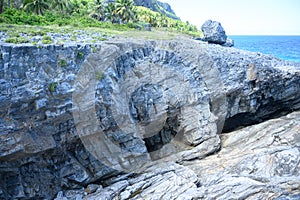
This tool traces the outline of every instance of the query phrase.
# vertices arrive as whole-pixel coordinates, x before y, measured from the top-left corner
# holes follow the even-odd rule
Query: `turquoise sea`
[[[286,60],[297,62],[300,62],[300,36],[229,36],[229,38],[233,39],[235,48],[256,52],[260,52],[266,54],[271,54],[276,57]]]

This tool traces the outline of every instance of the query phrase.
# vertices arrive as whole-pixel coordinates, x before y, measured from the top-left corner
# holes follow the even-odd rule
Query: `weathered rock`
[[[300,139],[299,135],[300,127],[300,112],[295,112],[284,117],[249,127],[230,133],[222,135],[222,150],[216,154],[200,160],[186,161],[181,165],[160,160],[149,166],[145,166],[132,177],[124,177],[106,188],[91,195],[85,196],[85,199],[193,199],[227,199],[231,198],[238,199],[298,199],[300,192]]]
[[[220,44],[222,44],[226,43],[227,37],[225,31],[221,25],[220,22],[209,20],[207,20],[201,27],[201,29],[204,35],[205,40],[211,43]]]
[[[172,162],[167,162],[165,163],[160,162],[156,163],[152,163],[150,166],[146,166],[138,172],[136,176],[131,178],[126,177],[127,180],[123,180],[115,183],[108,187],[91,195],[88,195],[84,198],[89,200],[98,199],[165,199],[192,199],[198,193],[197,189],[198,179],[195,173],[190,169],[174,163]]]
[[[234,45],[234,40],[232,39],[227,38],[225,43],[223,44],[222,45],[222,46],[229,47],[233,47]]]
[[[96,184],[91,184],[89,185],[88,185],[85,191],[87,194],[90,194],[95,192],[100,189],[102,189],[102,186],[100,186]]]
[[[191,172],[185,167],[169,164],[176,169],[165,177],[157,172],[152,172],[156,167],[144,168],[146,173],[140,172],[141,176],[151,174],[158,179],[149,181],[148,178],[135,179],[131,182],[132,177],[108,182],[108,178],[121,173],[117,169],[132,169],[130,163],[136,163],[135,170],[146,162],[151,165],[152,160],[163,158],[171,163],[175,161],[182,164],[186,161],[205,157],[219,150],[221,144],[220,135],[225,121],[224,131],[228,131],[299,109],[299,88],[300,82],[299,65],[282,61],[272,57],[219,46],[182,40],[184,41],[108,42],[95,45],[76,45],[70,46],[50,45],[39,48],[31,45],[4,45],[0,46],[0,137],[0,181],[0,199],[23,198],[66,198],[73,195],[83,198],[85,194],[83,188],[92,183],[101,184],[105,182],[110,186],[97,189],[108,197],[112,195],[126,197],[139,193],[138,198],[147,198],[156,192],[179,179],[182,188],[190,187],[193,192],[175,187],[177,191],[169,190],[165,197],[171,199],[182,194],[188,197],[193,196],[188,194],[204,194],[202,190],[194,190],[199,184],[187,178],[181,178],[179,171]],[[148,192],[140,191],[139,180],[153,183]],[[95,125],[101,125],[95,130],[103,132],[106,140],[97,132],[84,132]],[[163,184],[169,178],[175,181]],[[161,166],[160,171],[169,167]],[[117,149],[115,143],[122,148]],[[127,188],[134,185],[132,189]]]
[[[78,122],[77,131],[83,143],[89,151],[105,164],[119,170],[132,171],[131,166],[137,167],[152,159],[157,159],[175,153],[180,149],[190,149],[190,146],[197,146],[191,154],[181,154],[179,159],[191,159],[197,157],[202,157],[218,149],[220,141],[216,131],[222,128],[217,124],[215,118],[215,109],[210,107],[209,99],[206,90],[212,90],[215,96],[219,97],[218,102],[211,102],[212,105],[225,104],[225,96],[221,92],[220,87],[214,87],[217,82],[205,82],[205,77],[218,77],[218,71],[213,69],[209,71],[204,70],[204,64],[200,60],[205,59],[205,67],[213,68],[212,64],[196,43],[187,41],[186,43],[172,43],[166,42],[135,44],[133,52],[131,44],[125,43],[115,43],[111,45],[103,45],[100,52],[87,57],[80,70],[77,82],[82,83],[85,79],[93,80],[94,74],[107,71],[109,75],[98,86],[96,94],[102,94],[95,101],[94,90],[88,89],[97,87],[97,81],[91,81],[82,89],[82,84],[73,92],[74,107],[73,111],[75,122]],[[107,140],[104,136],[111,137],[111,141],[117,141],[126,148],[130,149],[130,153],[124,153],[122,149]],[[97,130],[98,124],[92,122],[97,120],[97,114],[100,121],[101,130]],[[160,46],[168,46],[173,52],[164,51]],[[225,110],[216,114],[221,118],[225,118]],[[95,73],[90,73],[90,66],[94,66]],[[199,71],[195,71],[194,66],[202,66]],[[100,56],[106,58],[101,61]],[[96,101],[96,110],[93,108]],[[197,148],[204,150],[199,152]],[[116,65],[112,64],[117,61]],[[111,155],[114,155],[112,160]]]
[[[142,23],[144,24],[139,25],[141,24],[137,25],[136,29],[137,28],[139,30],[151,31],[151,24],[149,23]]]
[[[207,45],[207,51],[216,66],[220,72],[221,78],[226,95],[227,109],[227,113],[225,125],[223,131],[227,132],[237,128],[261,122],[267,119],[284,115],[300,108],[299,76],[300,70],[300,64],[280,60],[268,55],[239,50],[232,48],[224,48],[218,45]]]
[[[149,23],[147,23],[143,25],[144,30],[149,31],[151,31],[151,24]]]
[[[300,112],[295,112],[279,119],[275,119],[226,134],[222,134],[222,150],[215,155],[210,156],[202,160],[187,162],[183,164],[195,172],[198,176],[201,186],[197,189],[201,194],[200,198],[209,199],[226,199],[230,198],[237,199],[291,199],[298,199],[300,192],[300,147],[299,149],[300,139],[299,135],[300,127]]]

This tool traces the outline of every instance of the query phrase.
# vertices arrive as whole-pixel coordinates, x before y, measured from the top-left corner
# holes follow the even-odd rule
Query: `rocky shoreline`
[[[300,177],[299,112],[294,112],[300,108],[300,64],[281,60],[268,55],[244,51],[203,42],[180,38],[176,41],[134,40],[103,41],[96,44],[40,45],[42,46],[5,44],[0,44],[0,169],[0,199],[27,199],[31,198],[54,199],[207,199],[230,198],[253,199],[299,199]],[[128,157],[112,156],[108,154],[97,155],[102,139],[92,132],[80,132],[90,126],[91,117],[96,117],[108,142],[112,141],[121,147],[122,152],[129,152]],[[142,167],[126,173],[116,170],[128,167],[127,161],[139,163],[150,158]],[[129,132],[143,126],[152,133],[141,138]],[[125,112],[133,122],[133,130],[121,125]],[[109,145],[106,150],[114,151]]]

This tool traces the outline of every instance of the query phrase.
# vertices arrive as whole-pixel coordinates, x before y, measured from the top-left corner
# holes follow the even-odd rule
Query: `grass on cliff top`
[[[26,43],[27,40],[22,40],[24,34],[28,37],[41,36],[47,36],[47,33],[69,34],[76,35],[78,31],[84,31],[88,34],[99,33],[104,36],[111,37],[118,37],[144,39],[149,40],[147,39],[160,40],[169,40],[178,38],[179,36],[192,37],[197,37],[201,36],[202,32],[191,32],[181,33],[177,31],[171,29],[161,28],[152,28],[152,31],[139,30],[132,28],[114,28],[110,27],[106,28],[100,27],[81,27],[81,28],[68,25],[69,26],[47,25],[49,26],[26,25],[4,24],[0,24],[0,32],[4,32],[10,37],[6,39],[6,42],[13,43]]]
[[[122,24],[113,23],[108,21],[100,21],[93,18],[86,14],[64,14],[50,11],[46,11],[44,15],[35,15],[32,13],[28,13],[23,10],[13,9],[14,8],[7,9],[2,13],[0,15],[0,31],[8,33],[9,38],[6,40],[12,42],[16,41],[22,43],[38,35],[43,36],[49,33],[73,34],[76,39],[76,32],[83,30],[89,34],[92,33],[99,33],[105,36],[119,36],[148,39],[171,39],[176,35],[186,35],[192,37],[202,37],[202,32],[198,30],[195,26],[191,25],[187,22],[171,19],[160,13],[154,12],[147,8],[141,7],[136,7],[138,13],[136,22],[129,21],[128,23]],[[160,28],[152,28],[152,32],[142,31],[147,23],[154,27],[162,27]],[[138,26],[141,31],[137,30]]]

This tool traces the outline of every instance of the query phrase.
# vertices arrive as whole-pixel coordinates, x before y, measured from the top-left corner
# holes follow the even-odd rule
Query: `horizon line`
[[[300,36],[300,34],[296,35],[298,34],[228,34],[228,36]]]

